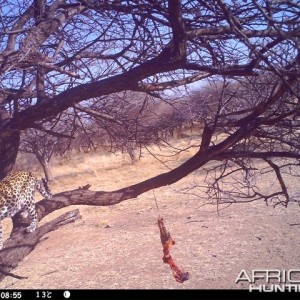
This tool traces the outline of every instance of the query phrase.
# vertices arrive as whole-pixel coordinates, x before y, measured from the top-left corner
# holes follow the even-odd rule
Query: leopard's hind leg
[[[28,211],[28,216],[31,222],[29,226],[26,228],[26,232],[29,233],[33,232],[37,227],[38,223],[38,218],[34,203],[31,203],[26,209],[27,213]]]
[[[34,199],[34,190],[30,196],[29,198],[27,194],[27,198],[22,208],[22,215],[23,217],[27,217],[27,215],[31,222],[30,225],[26,228],[25,232],[30,233],[34,231],[37,227],[38,223],[38,218],[35,206]],[[25,195],[24,196],[25,198]]]

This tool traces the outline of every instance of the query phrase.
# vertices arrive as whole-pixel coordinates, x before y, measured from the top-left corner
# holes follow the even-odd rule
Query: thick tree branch
[[[229,26],[219,26],[221,27],[207,28],[201,28],[189,29],[187,32],[187,36],[189,39],[197,37],[207,37],[212,36],[215,40],[216,36],[220,35],[224,39],[229,39],[233,37],[229,36],[234,34],[234,30]],[[243,29],[241,32],[246,36],[249,38],[256,37],[271,37],[275,38],[278,37],[278,31],[275,30],[270,28],[271,29],[259,30],[249,30]],[[284,36],[287,38],[291,38],[300,37],[300,27],[290,31],[283,32]]]
[[[173,34],[173,54],[175,59],[178,60],[186,60],[186,54],[187,46],[186,44],[187,40],[185,26],[182,16],[182,10],[181,1],[179,0],[169,0],[168,2],[169,20],[170,21]]]
[[[233,158],[251,158],[266,159],[271,157],[276,158],[276,157],[281,158],[286,158],[299,159],[300,161],[300,153],[296,153],[285,151],[267,151],[263,152],[247,151],[226,151],[215,157],[217,160],[221,160]]]
[[[137,91],[149,92],[154,91],[158,91],[176,87],[191,83],[207,78],[212,75],[210,74],[212,73],[200,73],[184,78],[165,82],[155,83],[151,83],[147,84],[141,83],[138,86]]]
[[[95,117],[111,122],[116,123],[120,125],[125,125],[119,120],[118,120],[111,116],[107,114],[96,111],[82,106],[78,104],[74,104],[74,108],[78,109],[79,111],[84,112]]]

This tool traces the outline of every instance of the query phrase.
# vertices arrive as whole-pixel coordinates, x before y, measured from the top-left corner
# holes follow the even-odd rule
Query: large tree
[[[59,208],[73,204],[112,205],[158,187],[174,183],[213,160],[220,162],[219,171],[210,187],[218,193],[218,182],[237,172],[244,172],[246,180],[253,169],[250,162],[261,158],[269,167],[278,180],[278,190],[268,194],[262,194],[247,180],[242,193],[231,190],[230,200],[235,195],[253,199],[277,199],[278,203],[286,204],[291,200],[281,169],[299,167],[299,73],[300,1],[278,1],[264,0],[234,1],[168,0],[154,1],[120,0],[100,1],[60,0],[48,1],[42,0],[26,1],[0,0],[1,13],[0,32],[0,62],[1,68],[0,105],[0,178],[4,177],[13,167],[18,151],[22,131],[32,128],[46,131],[44,124],[57,120],[64,113],[70,114],[70,123],[83,113],[101,118],[103,126],[118,123],[126,124],[127,115],[111,115],[103,103],[104,96],[128,90],[146,93],[155,97],[162,97],[163,91],[205,80],[211,83],[219,77],[218,91],[198,99],[197,110],[204,129],[199,136],[199,151],[183,164],[168,172],[114,192],[93,191],[82,189],[60,193],[50,201],[43,200],[37,204],[39,219]],[[23,241],[23,228],[18,215],[14,220],[14,230],[1,255],[3,270],[8,270],[30,251],[46,231],[52,230],[66,221],[59,220],[28,235],[22,247],[10,247]],[[205,107],[205,99],[212,99],[212,103]],[[203,103],[203,113],[198,103]],[[285,163],[279,163],[284,157]]]

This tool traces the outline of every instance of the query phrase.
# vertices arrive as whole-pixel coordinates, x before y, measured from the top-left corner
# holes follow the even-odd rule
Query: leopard
[[[37,228],[38,224],[38,218],[35,206],[35,189],[37,189],[42,196],[48,200],[52,199],[53,196],[45,180],[41,181],[38,180],[33,173],[26,171],[18,171],[10,174],[3,178],[0,182],[0,251],[3,247],[3,242],[1,221],[8,217],[12,218],[16,214],[20,212],[23,218],[27,218],[28,217],[30,221],[30,224],[25,230],[26,233],[32,233]]]

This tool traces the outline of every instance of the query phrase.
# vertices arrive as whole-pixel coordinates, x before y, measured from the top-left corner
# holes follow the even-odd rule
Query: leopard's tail
[[[44,178],[42,178],[42,181],[45,189],[47,193],[51,195],[52,196],[51,190],[50,189],[47,183],[47,180]]]
[[[42,177],[42,182],[38,181],[36,181],[36,186],[37,190],[41,193],[41,195],[50,200],[53,196],[49,187],[46,180],[43,178]]]

